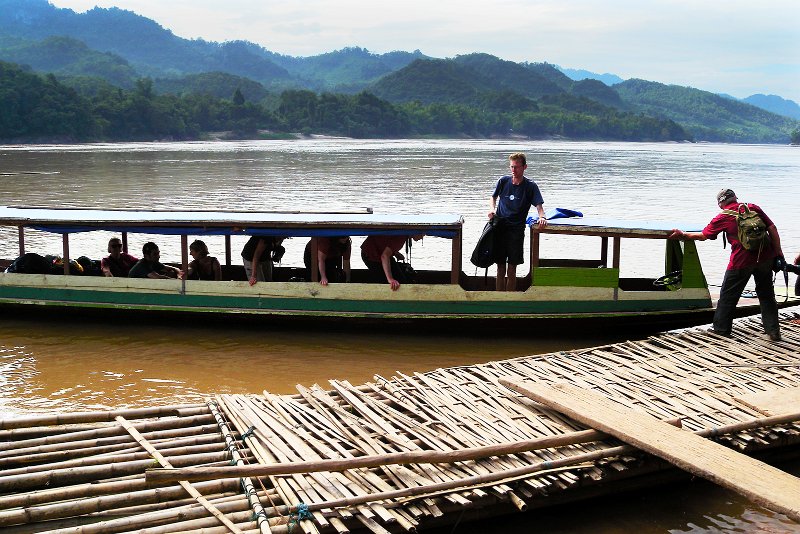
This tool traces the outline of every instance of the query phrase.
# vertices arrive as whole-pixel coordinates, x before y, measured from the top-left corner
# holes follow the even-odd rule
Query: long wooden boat
[[[616,322],[627,326],[675,327],[709,322],[713,311],[712,300],[694,243],[665,240],[670,230],[638,224],[593,222],[582,219],[555,219],[543,230],[531,231],[530,271],[519,279],[517,292],[495,292],[493,277],[466,274],[462,268],[462,242],[463,218],[457,214],[381,215],[369,209],[348,213],[306,213],[179,211],[144,211],[0,207],[0,225],[18,228],[20,255],[26,253],[25,236],[29,229],[62,235],[65,275],[0,273],[0,308],[19,310],[66,310],[99,315],[105,319],[124,314],[153,317],[165,314],[204,318],[256,319],[277,324],[302,324],[306,323],[395,325],[404,324],[477,333],[483,326],[490,330],[505,327],[521,333],[542,332],[543,326],[594,327]],[[303,267],[274,267],[274,281],[248,285],[242,266],[232,263],[230,237],[255,235],[317,238],[337,235],[366,236],[375,234],[410,235],[421,233],[450,241],[451,267],[449,271],[417,271],[417,280],[392,292],[386,284],[369,283],[366,269],[353,269],[352,283],[320,286],[317,272],[307,273]],[[183,269],[188,265],[188,236],[225,235],[226,250],[222,281],[135,279],[66,275],[70,257],[70,234],[101,231],[121,234],[125,251],[129,233],[156,234],[180,239]],[[663,240],[665,255],[657,260],[652,278],[620,277],[621,240]],[[543,240],[558,235],[559,239],[596,238],[595,256],[584,259],[546,257],[541,253]],[[680,283],[655,285],[665,274],[681,272]],[[571,253],[585,247],[566,245]]]

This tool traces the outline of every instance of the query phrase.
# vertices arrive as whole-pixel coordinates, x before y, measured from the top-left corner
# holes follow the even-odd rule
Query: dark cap
[[[718,203],[719,204],[728,199],[736,198],[736,195],[733,190],[728,188],[724,188],[719,191],[716,198]]]

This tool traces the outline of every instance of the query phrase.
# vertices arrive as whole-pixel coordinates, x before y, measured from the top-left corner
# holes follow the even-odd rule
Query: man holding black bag
[[[494,261],[497,266],[496,291],[516,291],[516,266],[524,263],[523,252],[525,226],[530,207],[535,206],[539,216],[537,224],[540,229],[545,227],[547,223],[543,206],[543,199],[537,184],[523,175],[527,167],[525,153],[516,153],[509,156],[511,175],[500,178],[491,197],[488,217],[495,220],[494,239],[493,247],[494,253]]]

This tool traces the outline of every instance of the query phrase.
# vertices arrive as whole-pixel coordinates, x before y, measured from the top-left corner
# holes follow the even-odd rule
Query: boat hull
[[[712,312],[711,301],[706,289],[684,289],[676,291],[623,291],[612,288],[562,287],[531,287],[523,292],[467,291],[456,285],[408,284],[393,292],[386,284],[343,284],[324,287],[311,282],[284,282],[262,283],[251,286],[245,281],[225,281],[221,282],[109,278],[53,275],[4,274],[0,275],[0,307],[37,313],[68,310],[70,314],[92,315],[108,321],[121,316],[146,318],[178,315],[197,320],[252,320],[279,325],[295,324],[368,325],[395,326],[405,324],[422,329],[469,331],[484,329],[492,332],[504,328],[542,333],[543,326],[566,325],[603,328],[613,322],[631,328],[638,325],[650,325],[659,329],[709,322]]]

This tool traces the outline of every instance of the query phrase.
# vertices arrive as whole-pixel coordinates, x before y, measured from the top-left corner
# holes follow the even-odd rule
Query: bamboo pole
[[[169,488],[178,492],[175,498],[157,502],[141,504],[132,504],[129,506],[119,506],[113,509],[105,510],[91,514],[95,518],[105,517],[114,518],[143,514],[190,505],[196,505],[197,501],[193,498],[188,496],[183,488],[178,485]],[[211,494],[204,494],[209,501],[218,506],[222,503],[238,501],[242,499],[241,492],[234,486],[234,491]],[[216,518],[212,518],[216,525],[218,522]],[[223,527],[227,532],[226,527]]]
[[[31,426],[75,424],[93,422],[108,422],[113,421],[115,417],[120,416],[131,419],[138,419],[152,417],[178,417],[182,415],[183,410],[196,409],[204,405],[190,404],[156,407],[106,411],[83,412],[49,415],[41,415],[0,420],[0,429],[13,429]]]
[[[203,520],[206,526],[219,524],[217,519],[208,515],[208,511],[202,506],[196,503],[130,517],[116,518],[94,523],[48,531],[48,534],[107,534],[125,532],[134,530],[140,533],[142,529],[166,525],[172,526],[182,522],[194,520]],[[237,500],[224,499],[219,502],[213,501],[214,505],[223,513],[229,515],[239,512],[244,512],[248,518],[252,513],[244,496],[239,496]]]
[[[123,435],[128,436],[119,425],[104,425],[90,428],[84,426],[64,427],[33,427],[4,431],[0,431],[0,445],[0,450],[32,447],[83,440],[88,440]],[[175,418],[165,418],[154,420],[147,420],[135,423],[134,427],[140,432],[144,434],[157,431],[205,425],[214,423],[213,417],[208,414],[203,415]],[[24,436],[33,431],[43,433],[43,436],[29,437]]]
[[[7,458],[22,457],[23,461],[27,457],[33,457],[36,463],[46,461],[50,458],[62,458],[71,454],[79,456],[87,456],[91,451],[110,452],[121,450],[132,445],[130,437],[119,435],[102,438],[44,445],[7,450],[0,453],[0,462]],[[192,427],[169,429],[146,433],[149,439],[157,440],[171,438],[201,435],[217,430],[215,423],[198,427]],[[49,453],[53,456],[38,458],[34,455],[43,455]]]
[[[38,488],[56,487],[78,483],[119,477],[143,473],[149,467],[153,465],[153,460],[140,460],[118,464],[83,467],[44,471],[37,473],[0,477],[0,493],[7,493],[21,491],[27,491]],[[226,454],[218,452],[181,456],[173,459],[173,463],[179,467],[212,462],[226,462]]]
[[[168,470],[162,469],[148,469],[145,473],[147,483],[160,484],[177,481],[181,477],[189,481],[210,480],[218,478],[234,478],[242,476],[269,476],[318,471],[341,471],[349,469],[390,465],[424,463],[449,463],[556,447],[606,439],[608,435],[592,430],[585,430],[559,436],[553,436],[516,442],[450,451],[417,451],[375,455],[344,459],[319,460],[278,464],[212,468],[194,467]]]
[[[185,491],[202,505],[214,516],[234,534],[241,534],[241,530],[237,527],[229,520],[198,491],[190,484],[186,480],[178,482]],[[169,461],[160,453],[122,416],[118,416],[114,419],[126,429],[131,436],[154,458],[165,468],[169,469],[173,468]]]
[[[13,469],[2,469],[2,476],[39,472],[48,470],[106,464],[110,462],[121,462],[141,460],[151,457],[147,452],[127,452],[131,449],[126,449],[113,454],[95,454],[75,459]],[[160,443],[160,447],[155,446],[165,457],[188,455],[192,454],[218,452],[220,447],[218,440],[210,443],[199,443],[195,445],[190,444],[186,445],[182,444]],[[215,435],[207,437],[213,439]],[[191,441],[197,441],[193,437]]]
[[[8,504],[20,506],[20,508],[10,509],[11,505],[0,511],[0,527],[41,522],[102,512],[126,507],[150,504],[168,504],[184,496],[186,491],[180,487],[173,487],[154,489],[146,489],[142,483],[140,491],[132,491],[125,485],[120,485],[120,491],[114,494],[97,497],[92,497],[84,490],[68,493],[61,493],[52,490],[48,499],[44,501],[26,499],[24,495],[17,495],[19,501]],[[195,488],[208,496],[237,490],[238,484],[233,480],[227,481],[213,481],[197,483]]]

